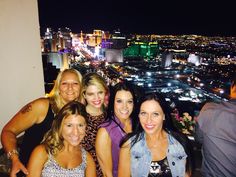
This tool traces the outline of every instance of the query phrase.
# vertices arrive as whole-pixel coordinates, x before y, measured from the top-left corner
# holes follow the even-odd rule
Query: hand
[[[12,159],[12,167],[10,173],[10,177],[16,177],[16,174],[21,171],[25,174],[27,175],[28,174],[28,170],[26,168],[21,162],[18,158],[17,156],[16,158]]]

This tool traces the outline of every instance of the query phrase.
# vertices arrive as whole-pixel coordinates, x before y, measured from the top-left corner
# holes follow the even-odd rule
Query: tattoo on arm
[[[24,114],[28,112],[32,111],[32,105],[30,104],[28,104],[22,108],[21,113]]]

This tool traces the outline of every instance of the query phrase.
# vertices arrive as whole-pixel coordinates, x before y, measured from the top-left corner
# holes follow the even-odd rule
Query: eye
[[[72,127],[72,124],[68,124],[70,123],[66,124],[67,127]]]
[[[92,96],[94,94],[92,93],[86,93],[87,96]]]
[[[159,115],[159,113],[153,113],[153,117],[158,117]]]
[[[148,114],[146,112],[140,112],[140,116],[144,117]]]
[[[133,104],[133,100],[129,100],[128,102],[129,104]]]
[[[115,101],[118,103],[122,103],[122,100],[119,99]]]
[[[103,91],[99,91],[98,94],[103,94],[104,92]]]
[[[82,128],[86,127],[86,124],[79,124],[78,127]]]

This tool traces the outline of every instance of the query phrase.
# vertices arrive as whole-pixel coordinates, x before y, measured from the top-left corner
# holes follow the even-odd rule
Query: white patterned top
[[[44,167],[42,171],[41,177],[85,177],[86,161],[86,152],[84,148],[82,148],[82,163],[78,166],[74,168],[68,169],[64,168],[59,165],[51,154],[50,154],[48,159],[44,166]]]

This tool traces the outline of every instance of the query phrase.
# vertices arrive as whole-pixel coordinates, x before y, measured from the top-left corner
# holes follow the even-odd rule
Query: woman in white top
[[[50,130],[46,134],[42,143],[34,149],[31,155],[27,168],[29,173],[27,177],[64,177],[68,176],[79,177],[96,177],[96,170],[95,163],[91,155],[82,148],[80,144],[85,135],[85,130],[87,123],[86,117],[86,113],[84,105],[76,101],[72,101],[65,105],[59,112],[54,121]]]

